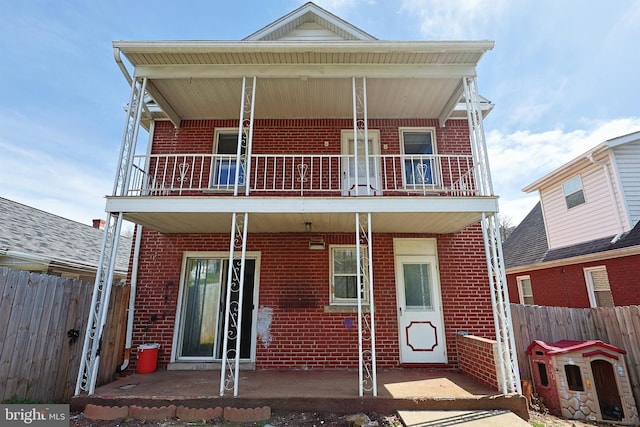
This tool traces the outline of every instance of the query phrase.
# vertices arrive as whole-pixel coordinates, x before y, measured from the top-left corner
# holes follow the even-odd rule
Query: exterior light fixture
[[[312,222],[305,222],[304,224],[304,228],[306,232],[311,232],[312,230]]]

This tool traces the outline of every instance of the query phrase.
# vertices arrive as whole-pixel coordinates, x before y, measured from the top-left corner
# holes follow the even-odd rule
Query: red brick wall
[[[496,345],[496,341],[482,338],[471,335],[457,335],[457,341],[459,356],[460,369],[464,372],[486,385],[498,390],[498,382],[497,378],[494,348]]]
[[[355,315],[342,313],[325,313],[324,308],[329,302],[329,251],[308,251],[310,236],[306,234],[261,234],[248,236],[248,250],[261,252],[261,268],[259,274],[259,306],[274,308],[270,343],[268,348],[258,341],[256,365],[260,368],[353,368],[357,366],[357,320]],[[393,245],[393,237],[437,237],[449,368],[458,368],[456,333],[463,331],[489,338],[495,337],[481,228],[477,225],[452,235],[424,236],[375,235],[373,256],[376,311],[377,354],[380,367],[395,367],[399,365],[399,352]],[[183,252],[188,251],[228,251],[229,235],[162,235],[146,229],[143,236],[136,302],[133,346],[149,342],[160,342],[159,367],[166,366],[170,358]],[[253,153],[341,153],[340,133],[341,129],[352,129],[352,121],[340,119],[255,120]],[[434,119],[407,119],[399,120],[375,119],[369,121],[369,129],[379,129],[382,154],[396,154],[400,152],[399,127],[435,127],[438,152],[448,154],[470,154],[468,127],[465,121],[450,120],[445,128],[439,127]],[[215,127],[237,127],[237,121],[192,120],[183,122],[181,128],[176,130],[169,122],[157,122],[152,153],[212,153]],[[354,244],[354,235],[328,234],[322,236],[327,244]]]
[[[329,304],[329,244],[354,244],[354,236],[350,234],[321,234],[328,248],[323,251],[310,251],[307,247],[312,235],[300,233],[249,235],[247,250],[261,252],[259,279],[259,298],[257,306],[272,308],[271,341],[267,347],[258,339],[256,363],[258,368],[357,368],[357,319],[354,313],[324,313],[324,307]],[[136,298],[133,347],[149,342],[160,342],[159,367],[166,366],[170,359],[183,251],[228,251],[228,235],[164,235],[145,229],[143,237]],[[463,331],[490,338],[494,336],[493,322],[480,227],[472,227],[454,235],[422,236],[437,237],[447,346],[450,368],[456,368],[458,363],[456,333]],[[374,285],[378,367],[390,368],[399,366],[399,352],[393,244],[393,237],[422,237],[414,235],[375,234],[373,238]]]
[[[324,119],[268,120],[254,121],[253,154],[289,154],[293,153],[310,154],[341,154],[341,130],[349,130],[353,128],[353,121],[343,119]],[[434,127],[436,131],[437,152],[449,154],[471,154],[471,150],[467,123],[461,120],[450,120],[444,128],[437,125],[437,119],[371,119],[368,126],[370,130],[379,130],[382,154],[400,154],[399,127]],[[154,135],[153,154],[212,153],[215,128],[237,127],[237,120],[187,120],[182,122],[182,127],[176,130],[170,122],[157,122]],[[329,146],[325,148],[324,141],[329,142]],[[384,143],[388,146],[387,150],[383,149]]]
[[[534,301],[536,305],[557,306],[580,308],[586,308],[590,307],[585,278],[583,269],[589,267],[606,266],[612,293],[615,305],[640,305],[640,255],[623,257],[600,261],[562,266],[509,275],[507,277],[511,302],[519,303],[516,276],[530,275]]]

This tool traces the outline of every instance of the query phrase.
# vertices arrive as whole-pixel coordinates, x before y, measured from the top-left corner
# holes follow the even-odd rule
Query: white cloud
[[[87,137],[70,129],[63,130],[57,127],[58,122],[46,123],[39,116],[28,117],[12,112],[0,111],[0,180],[3,184],[0,188],[0,196],[77,221],[89,224],[92,219],[104,217],[105,202],[103,196],[111,192],[113,179],[116,153],[109,153],[101,148],[97,136]]]
[[[492,22],[501,16],[510,3],[504,0],[459,0],[455,1],[447,0],[403,0],[399,11],[409,16],[417,17],[420,23],[419,29],[422,36],[429,39],[463,39],[476,36],[488,28]]]

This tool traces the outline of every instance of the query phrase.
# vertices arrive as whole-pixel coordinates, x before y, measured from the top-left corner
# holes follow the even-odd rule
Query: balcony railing
[[[237,181],[243,195],[248,184],[250,194],[281,196],[287,195],[296,196],[413,195],[478,196],[478,187],[475,180],[473,161],[471,155],[370,155],[368,164],[363,160],[356,162],[354,155],[315,155],[253,154],[248,164],[245,158],[238,164],[236,155],[202,154],[135,155],[127,196],[203,195],[213,193],[228,194],[232,192]]]

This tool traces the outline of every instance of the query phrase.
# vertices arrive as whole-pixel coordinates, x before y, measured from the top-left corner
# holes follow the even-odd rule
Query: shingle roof
[[[505,266],[507,269],[523,265],[528,265],[538,263],[542,261],[548,249],[548,245],[542,211],[540,201],[535,206],[520,224],[516,227],[503,244],[503,251]]]
[[[98,265],[105,231],[80,223],[28,206],[0,197],[0,250],[9,250],[43,257],[62,264],[81,265],[96,269]],[[131,247],[131,238],[121,236],[116,263],[116,271],[127,272]]]
[[[612,244],[614,235],[566,247],[549,250],[541,206],[539,202],[503,243],[503,252],[506,269],[575,257],[625,248],[633,246],[640,246],[640,222],[631,230],[623,235],[616,243]]]

